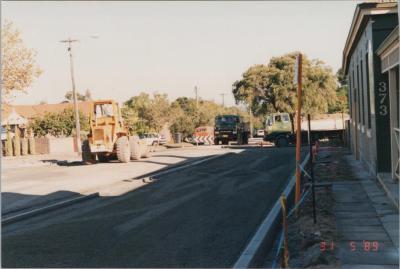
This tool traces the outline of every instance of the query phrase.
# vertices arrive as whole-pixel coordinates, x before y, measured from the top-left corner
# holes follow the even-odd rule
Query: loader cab
[[[97,103],[96,105],[95,103],[94,110],[95,118],[110,117],[114,116],[114,111],[113,104],[111,103]]]

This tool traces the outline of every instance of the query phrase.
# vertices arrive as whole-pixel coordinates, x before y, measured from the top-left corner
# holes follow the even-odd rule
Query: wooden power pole
[[[59,41],[63,43],[68,43],[68,50],[70,58],[70,68],[72,85],[73,95],[73,100],[75,116],[76,140],[77,150],[79,154],[81,151],[80,127],[79,112],[77,101],[77,97],[75,84],[74,73],[73,65],[72,44],[73,42],[77,42],[79,40],[68,38],[70,39],[64,40]]]
[[[302,54],[300,53],[296,59],[295,72],[295,82],[297,79],[297,109],[296,122],[297,126],[296,131],[296,176],[295,199],[296,204],[300,201],[300,197],[301,193],[300,194],[301,174],[300,166],[301,160],[301,111],[302,79]]]

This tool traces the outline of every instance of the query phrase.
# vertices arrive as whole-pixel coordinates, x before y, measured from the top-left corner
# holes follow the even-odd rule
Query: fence
[[[77,152],[75,141],[72,137],[60,138],[37,137],[35,138],[34,139],[34,153],[31,152],[30,154],[70,154],[76,152]],[[2,144],[3,149],[5,148],[5,142],[4,140]],[[3,154],[4,156],[5,154],[5,150],[3,150]]]
[[[50,151],[50,146],[49,139],[45,137],[38,137],[40,138],[35,138],[35,150],[36,154],[48,154]]]

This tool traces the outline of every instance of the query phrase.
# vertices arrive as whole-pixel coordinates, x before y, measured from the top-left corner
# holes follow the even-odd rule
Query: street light
[[[80,132],[80,128],[79,111],[77,101],[77,96],[75,84],[74,74],[73,65],[72,44],[72,43],[80,41],[77,39],[67,38],[69,39],[62,40],[59,42],[64,43],[68,43],[68,50],[70,58],[70,69],[72,85],[73,96],[73,100],[75,116],[76,140],[76,142],[78,154],[81,153],[81,145]],[[93,38],[97,39],[99,35],[92,35],[91,38]]]

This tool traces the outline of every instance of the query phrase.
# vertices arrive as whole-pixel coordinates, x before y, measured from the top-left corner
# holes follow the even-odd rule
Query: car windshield
[[[235,124],[238,120],[238,118],[236,117],[231,117],[225,116],[227,117],[221,116],[223,117],[217,117],[216,120],[216,124],[220,125],[227,124]]]

